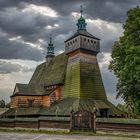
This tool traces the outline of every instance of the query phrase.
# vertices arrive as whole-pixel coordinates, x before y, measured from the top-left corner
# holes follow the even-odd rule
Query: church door
[[[88,129],[93,129],[93,127],[94,121],[93,123],[94,119],[93,121],[94,116],[93,113],[90,112],[85,110],[81,110],[79,111],[78,111],[72,115],[72,129],[74,129],[81,130],[79,129],[88,130],[86,129],[90,130]]]

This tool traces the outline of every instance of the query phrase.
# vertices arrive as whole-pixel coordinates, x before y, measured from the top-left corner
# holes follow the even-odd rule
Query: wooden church
[[[28,84],[16,83],[14,91],[11,97],[11,108],[2,116],[9,118],[16,117],[21,118],[28,117],[49,117],[50,120],[55,120],[56,116],[61,121],[64,119],[72,117],[71,127],[75,127],[92,128],[93,115],[95,112],[97,117],[110,117],[121,116],[122,112],[118,109],[110,102],[107,99],[100,71],[97,60],[97,55],[100,51],[100,39],[87,32],[86,27],[86,22],[81,9],[81,15],[78,20],[77,27],[78,27],[77,32],[65,41],[65,52],[59,55],[55,56],[54,51],[54,46],[52,42],[52,38],[50,36],[50,41],[48,45],[47,50],[46,61],[38,66],[37,67],[31,79]]]

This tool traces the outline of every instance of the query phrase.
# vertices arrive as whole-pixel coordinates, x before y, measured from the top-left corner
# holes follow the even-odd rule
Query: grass
[[[0,128],[0,132],[4,132],[5,133],[10,132],[23,133],[38,134],[50,134],[55,135],[53,134],[62,135],[75,135],[90,136],[108,136],[119,137],[123,137],[136,138],[140,138],[140,135],[129,133],[128,132],[126,133],[110,132],[111,133],[101,132],[94,133],[91,131],[71,131],[69,132],[65,130],[43,130],[33,129],[21,128],[23,129],[18,128],[14,129],[10,128]]]

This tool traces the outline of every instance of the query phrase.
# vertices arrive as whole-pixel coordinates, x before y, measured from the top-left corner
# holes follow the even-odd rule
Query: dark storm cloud
[[[112,51],[112,47],[110,46],[114,46],[113,45],[116,40],[110,40],[102,42],[101,43],[101,48],[100,46],[101,52],[111,52]]]
[[[23,66],[18,64],[14,64],[10,62],[2,61],[1,59],[0,64],[0,74],[8,74],[9,73],[22,71],[23,72],[30,72],[31,70],[31,73],[34,69],[26,67],[27,66]]]
[[[23,12],[18,9],[14,8],[7,8],[9,9],[5,9],[1,11],[0,12],[0,28],[5,32],[11,35],[16,36],[22,36],[25,40],[34,42],[34,40],[35,42],[40,35],[41,35],[44,30],[44,27],[48,25],[53,25],[56,21],[56,19],[54,18],[49,18],[40,14],[28,11],[27,12]]]
[[[86,13],[86,16],[92,19],[99,18],[107,21],[116,22],[120,23],[124,21],[126,16],[126,11],[135,6],[140,4],[139,0],[109,0],[73,0],[69,1],[63,0],[10,0],[0,0],[0,32],[7,33],[11,37],[21,36],[25,42],[30,42],[36,44],[40,38],[45,41],[48,40],[49,33],[52,33],[54,37],[54,41],[57,51],[64,50],[64,43],[65,39],[72,35],[76,30],[76,22],[72,16],[70,16],[72,12],[79,12],[80,6],[82,3],[84,6],[84,13]],[[42,59],[42,55],[40,50],[33,48],[26,44],[19,42],[14,41],[10,41],[6,38],[0,36],[0,58],[6,59],[10,59],[14,58],[35,60],[37,61]],[[23,10],[31,4],[39,6],[48,6],[54,10],[58,13],[58,17],[53,17],[45,16],[39,13],[33,11],[29,11],[23,12]],[[110,52],[112,43],[114,40],[104,41],[102,46],[106,47],[100,49],[105,52]],[[50,29],[46,26],[55,26],[56,23],[60,26]],[[95,33],[97,32],[95,28]]]
[[[43,59],[43,57],[41,51],[36,48],[31,47],[31,46],[21,42],[17,42],[16,40],[9,40],[7,35],[0,35],[0,59],[20,59],[33,60],[38,61]]]
[[[82,3],[84,5],[85,9],[87,15],[93,18],[100,18],[104,20],[115,22],[123,22],[126,16],[126,11],[128,11],[128,9],[132,8],[138,5],[140,5],[140,1],[138,0],[91,0],[73,0],[69,1],[65,0],[12,0],[12,2],[9,0],[0,0],[2,1],[0,4],[6,7],[6,3],[8,8],[16,5],[18,8],[22,7],[23,9],[23,2],[30,4],[30,3],[33,4],[44,6],[48,6],[55,10],[61,15],[68,16],[73,10],[73,12],[78,11],[79,13],[79,7]]]
[[[44,2],[44,0],[39,0],[41,1],[35,0],[34,2],[38,4],[44,4],[48,5],[60,13],[60,15],[67,15],[71,13],[73,11],[78,11],[79,13],[79,7],[82,3],[83,4],[85,8],[84,8],[87,15],[92,18],[99,18],[107,21],[116,22],[124,22],[125,16],[126,18],[126,13],[128,10],[129,9],[134,7],[138,5],[140,5],[140,1],[138,0],[76,0],[78,1],[73,0],[69,1],[63,0],[52,1],[54,0],[48,0]],[[60,4],[61,2],[61,6]]]
[[[13,72],[16,72],[20,71],[21,67],[21,66],[16,64],[12,64],[9,62],[0,61],[0,74],[5,74]]]

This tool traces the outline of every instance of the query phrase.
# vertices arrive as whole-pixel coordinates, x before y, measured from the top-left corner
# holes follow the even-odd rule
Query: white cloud
[[[59,27],[59,24],[55,24],[52,26],[53,25],[48,25],[43,28],[47,29],[54,29]]]
[[[38,6],[33,4],[29,4],[26,8],[21,11],[24,12],[33,12],[41,14],[45,16],[52,17],[58,17],[57,12],[49,7],[47,6]]]
[[[0,98],[2,98],[7,102],[11,101],[10,100],[10,97],[12,94],[16,83],[28,83],[31,77],[33,72],[15,72],[11,73],[2,75],[4,74],[0,74]]]
[[[11,41],[23,44],[25,44],[33,48],[38,48],[36,49],[42,50],[42,48],[41,47],[44,42],[43,40],[39,40],[35,43],[25,41],[21,36],[18,36],[10,38],[7,40]]]
[[[7,102],[11,101],[10,100],[10,97],[12,94],[16,83],[28,83],[32,75],[34,70],[35,70],[36,66],[40,64],[41,63],[43,62],[41,61],[39,62],[26,60],[14,59],[9,60],[4,59],[0,59],[0,61],[5,62],[12,64],[14,64],[24,67],[22,68],[26,68],[25,70],[18,71],[5,74],[0,74],[0,98],[2,98]],[[28,69],[32,69],[32,71],[28,71]],[[27,69],[27,72],[26,70]]]
[[[6,62],[10,62],[12,64],[16,64],[20,65],[24,67],[25,65],[25,67],[34,68],[42,62],[43,61],[37,61],[39,62],[36,61],[28,60],[14,59],[0,59],[0,61]]]
[[[88,30],[94,35],[101,38],[104,41],[112,40],[116,39],[122,35],[123,33],[122,24],[118,23],[109,22],[98,18],[97,19],[93,19],[87,18],[85,17],[87,24],[88,24],[87,29]],[[78,19],[80,17],[80,13],[76,12],[72,12],[71,16],[72,15],[75,19]]]
[[[88,24],[88,28],[90,29],[91,33],[96,34],[104,41],[112,40],[116,39],[121,36],[123,32],[122,25],[123,24],[117,23],[109,22],[99,19],[88,19],[86,20]]]

